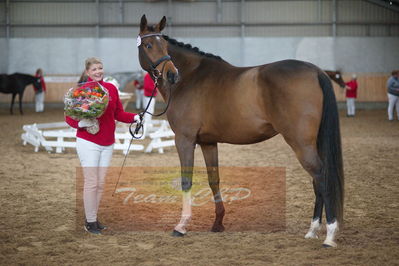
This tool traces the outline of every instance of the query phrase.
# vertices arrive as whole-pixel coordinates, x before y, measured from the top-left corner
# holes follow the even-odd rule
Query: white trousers
[[[399,96],[398,96],[388,93],[388,118],[389,120],[393,120],[394,116],[394,109],[396,105],[396,111],[398,119],[399,121]]]
[[[43,92],[39,92],[35,94],[35,111],[38,112],[43,112],[44,110],[44,97],[45,93]]]
[[[152,125],[152,115],[145,113],[144,116],[144,135],[147,136],[150,132]],[[155,107],[156,97],[153,97],[151,101],[148,110],[146,111],[154,115]],[[144,96],[144,108],[146,108],[151,98],[151,97]]]
[[[136,109],[138,110],[142,108],[145,108],[143,99],[144,97],[144,90],[142,89],[136,89]]]
[[[107,169],[110,163],[113,151],[113,145],[107,146],[102,146],[80,138],[76,138],[76,149],[81,165],[83,169],[84,181],[83,199],[84,203],[85,214],[87,222],[93,222],[97,221],[97,214],[103,191]]]
[[[355,114],[355,98],[346,98],[347,110],[347,115],[352,116],[356,115]]]

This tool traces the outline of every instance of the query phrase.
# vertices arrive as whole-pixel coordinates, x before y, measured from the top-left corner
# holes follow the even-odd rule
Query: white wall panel
[[[335,69],[340,68],[345,72],[389,72],[398,67],[399,49],[399,38],[347,37],[292,37],[258,38],[211,38],[177,38],[177,40],[199,47],[202,51],[218,55],[233,65],[242,66],[251,66],[286,59],[298,59],[311,62],[323,68]],[[137,48],[135,44],[135,38],[124,39],[114,38],[91,39],[85,38],[78,39],[66,38],[59,39],[55,38],[50,39],[34,38],[12,38],[8,49],[3,49],[0,55],[6,50],[7,60],[0,60],[0,71],[9,73],[18,72],[33,73],[38,67],[42,67],[47,74],[80,74],[83,68],[84,59],[91,56],[97,56],[103,59],[105,68],[108,73],[117,72],[135,71],[140,69],[137,56]],[[0,43],[0,48],[8,46],[4,41]]]

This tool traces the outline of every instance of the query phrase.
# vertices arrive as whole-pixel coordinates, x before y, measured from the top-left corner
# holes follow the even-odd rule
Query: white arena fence
[[[41,147],[45,149],[48,153],[52,152],[61,153],[65,151],[65,148],[76,148],[76,129],[69,127],[66,122],[57,122],[53,123],[48,123],[25,125],[23,127],[23,132],[21,136],[24,145],[30,144],[34,147],[34,151],[38,152]],[[158,150],[159,153],[164,153],[164,148],[174,146],[174,134],[166,120],[152,120],[147,122],[146,132],[139,140],[133,140],[129,151],[144,151],[148,153],[154,150]],[[132,138],[129,131],[129,127],[125,124],[118,123],[115,135],[116,141],[114,145],[114,150],[121,150],[126,155],[128,151],[129,145]],[[151,139],[146,148],[138,142],[142,142],[147,136]]]

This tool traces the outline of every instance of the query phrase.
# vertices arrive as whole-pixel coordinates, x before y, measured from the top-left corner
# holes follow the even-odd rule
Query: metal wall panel
[[[193,2],[187,3],[179,2],[175,2],[171,11],[172,21],[174,23],[216,23],[216,1],[213,2]]]
[[[389,27],[384,26],[380,26],[376,25],[378,26],[369,26],[369,36],[377,36],[382,37],[386,36],[388,37],[390,33],[389,31]]]
[[[241,2],[239,1],[237,2],[222,2],[222,22],[225,23],[240,23],[241,21]]]
[[[342,1],[338,1],[338,17],[339,21],[348,22],[362,22],[360,23],[369,22],[399,22],[399,16],[398,12],[393,11],[365,1],[353,0],[348,0]]]
[[[4,27],[0,27],[0,38],[5,38],[6,36],[6,28]]]
[[[236,27],[224,27],[215,26],[211,27],[173,27],[171,31],[171,33],[167,33],[172,37],[216,37],[237,36],[235,37],[240,36],[240,28]]]
[[[96,29],[93,27],[12,27],[10,35],[14,38],[87,38],[96,36]]]
[[[6,22],[6,6],[4,2],[1,2],[0,5],[0,22],[1,24],[5,24]]]
[[[397,25],[389,27],[389,36],[399,36],[399,25]]]
[[[188,37],[240,37],[242,33],[241,19],[245,26],[243,36],[331,36],[333,17],[333,0],[269,0],[265,1],[249,0],[221,0],[221,7],[216,0],[173,1],[125,0],[99,0],[99,10],[95,0],[39,0],[12,0],[10,4],[10,30],[11,37],[33,37],[36,32],[38,37],[55,37],[66,36],[66,31],[72,37],[80,37],[83,33],[92,35],[86,37],[111,37],[126,38],[131,37],[132,32],[131,28],[139,24],[141,16],[145,13],[150,23],[157,23],[163,16],[167,16],[169,25],[165,31],[165,34]],[[336,36],[399,36],[396,29],[399,22],[399,13],[362,0],[334,0],[337,4],[336,20]],[[5,3],[3,0],[0,4],[0,25],[5,32]],[[98,31],[95,26],[98,20],[100,24]],[[43,25],[43,29],[31,26]],[[80,29],[72,25],[78,25],[84,28]],[[56,27],[62,24],[64,28]]]
[[[42,3],[44,2],[30,3],[22,2],[20,3],[10,2],[10,11],[11,23],[16,24],[72,24],[95,23],[97,20],[97,12],[95,3]]]
[[[142,2],[138,3],[130,2],[124,3],[124,15],[125,23],[139,24],[141,18],[143,14],[145,14],[149,23],[157,23],[163,16],[167,16],[166,12],[168,6],[167,2],[145,3]]]
[[[245,5],[245,10],[244,21],[247,22],[259,23],[263,22],[270,23],[284,23],[291,22],[289,23],[303,22],[317,22],[317,16],[318,12],[317,5],[317,1],[248,1]]]
[[[139,27],[102,27],[100,30],[100,36],[104,38],[135,38],[139,32]]]
[[[329,36],[331,33],[331,27],[327,26],[269,26],[255,26],[251,27],[247,26],[245,29],[245,36],[256,37],[277,37],[300,36],[306,36],[310,37],[313,36]]]
[[[368,32],[367,26],[359,25],[352,25],[348,26],[344,25],[339,26],[341,27],[337,27],[337,35],[340,36],[367,36],[369,31]]]
[[[112,24],[118,24],[122,22],[123,14],[122,12],[121,14],[121,9],[119,3],[101,3],[100,8],[100,14],[99,19],[101,24],[107,23]]]

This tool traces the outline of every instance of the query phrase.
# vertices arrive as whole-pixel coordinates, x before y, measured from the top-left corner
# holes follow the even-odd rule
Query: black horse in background
[[[337,83],[341,88],[345,88],[346,85],[342,77],[341,71],[336,71],[324,70],[328,76],[329,76],[331,80]]]
[[[12,93],[12,98],[10,110],[10,113],[13,114],[13,107],[16,95],[19,94],[19,106],[20,114],[23,114],[22,105],[22,100],[24,91],[27,86],[32,84],[38,91],[42,90],[40,79],[31,75],[18,73],[15,73],[10,75],[4,74],[0,74],[0,92],[8,94]]]

